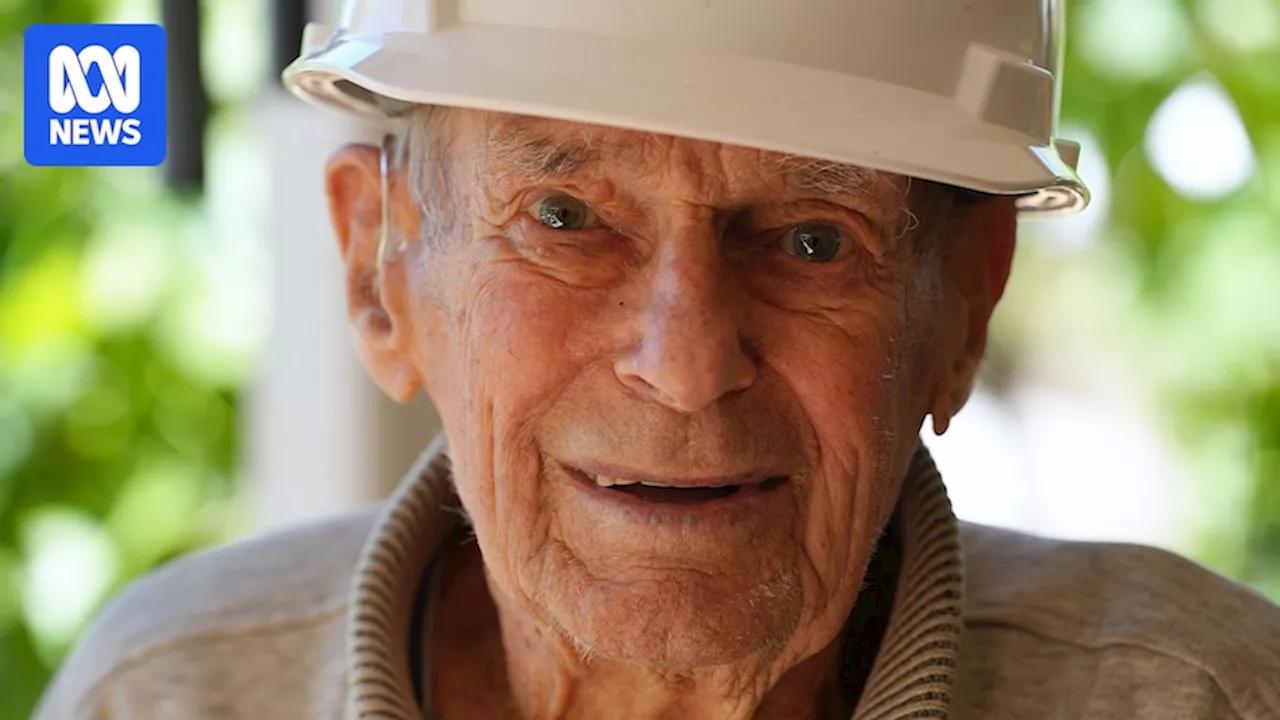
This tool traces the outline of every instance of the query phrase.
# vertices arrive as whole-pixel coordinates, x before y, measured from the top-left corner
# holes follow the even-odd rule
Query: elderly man
[[[1052,0],[813,0],[720,2],[681,0],[352,0],[338,29],[310,28],[307,50],[285,79],[300,96],[387,124],[394,141],[339,150],[325,177],[359,350],[369,371],[389,396],[404,402],[423,389],[440,409],[445,430],[386,506],[180,561],[127,592],[103,615],[49,692],[38,718],[58,718],[945,718],[1280,718],[1280,615],[1264,599],[1175,557],[1143,548],[1054,542],[958,523],[917,432],[928,415],[941,433],[968,397],[1012,259],[1017,216],[1073,211],[1086,203],[1069,144],[1054,138],[1059,9]]]

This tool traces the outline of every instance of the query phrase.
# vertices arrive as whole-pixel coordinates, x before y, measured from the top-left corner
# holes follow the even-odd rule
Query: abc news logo
[[[166,155],[166,43],[163,28],[157,25],[82,24],[78,25],[32,25],[24,33],[24,153],[29,164],[40,166],[151,166],[160,164]]]
[[[77,52],[67,45],[58,45],[49,54],[49,105],[53,112],[64,115],[78,108],[87,113],[98,115],[111,107],[121,114],[136,112],[141,100],[140,55],[136,47],[123,44],[112,53],[100,45],[91,45]],[[141,122],[138,118],[51,118],[49,132],[51,145],[122,144],[132,146],[142,141]],[[87,71],[96,66],[102,77],[101,89],[95,93],[90,90]]]

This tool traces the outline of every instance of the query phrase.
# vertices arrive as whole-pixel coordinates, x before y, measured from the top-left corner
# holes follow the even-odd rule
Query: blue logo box
[[[166,39],[163,27],[153,24],[42,24],[29,26],[24,35],[24,156],[32,166],[156,166],[163,162],[167,153],[166,104]]]

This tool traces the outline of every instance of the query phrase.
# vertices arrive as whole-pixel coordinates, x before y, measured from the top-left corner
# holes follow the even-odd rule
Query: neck
[[[892,601],[893,580],[898,571],[898,548],[895,524],[891,523],[867,570],[864,586],[881,590],[863,593],[843,630],[818,653],[780,671],[781,659],[749,660],[731,665],[683,672],[660,671],[592,657],[512,604],[486,581],[483,564],[474,543],[457,548],[448,564],[431,653],[451,659],[449,663],[435,663],[435,698],[441,717],[509,717],[515,714],[528,720],[618,717],[622,708],[627,718],[707,718],[713,720],[847,720],[852,714],[882,639]]]

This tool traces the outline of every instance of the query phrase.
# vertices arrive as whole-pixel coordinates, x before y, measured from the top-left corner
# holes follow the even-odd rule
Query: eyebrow
[[[488,158],[495,166],[511,168],[538,182],[565,177],[579,172],[600,159],[598,148],[586,142],[556,138],[538,133],[524,127],[515,127],[501,131],[490,138],[485,148]]]
[[[485,147],[489,160],[499,167],[510,168],[537,182],[546,182],[579,173],[601,159],[600,146],[584,140],[553,137],[525,127],[505,128],[491,137]],[[875,188],[882,174],[872,169],[838,162],[793,155],[778,155],[772,164],[777,177],[787,186],[801,192],[813,192],[836,197],[863,196]]]
[[[838,162],[791,155],[781,155],[776,162],[776,169],[786,183],[801,191],[812,191],[839,197],[863,195],[873,191],[881,177],[879,172],[868,168]]]

